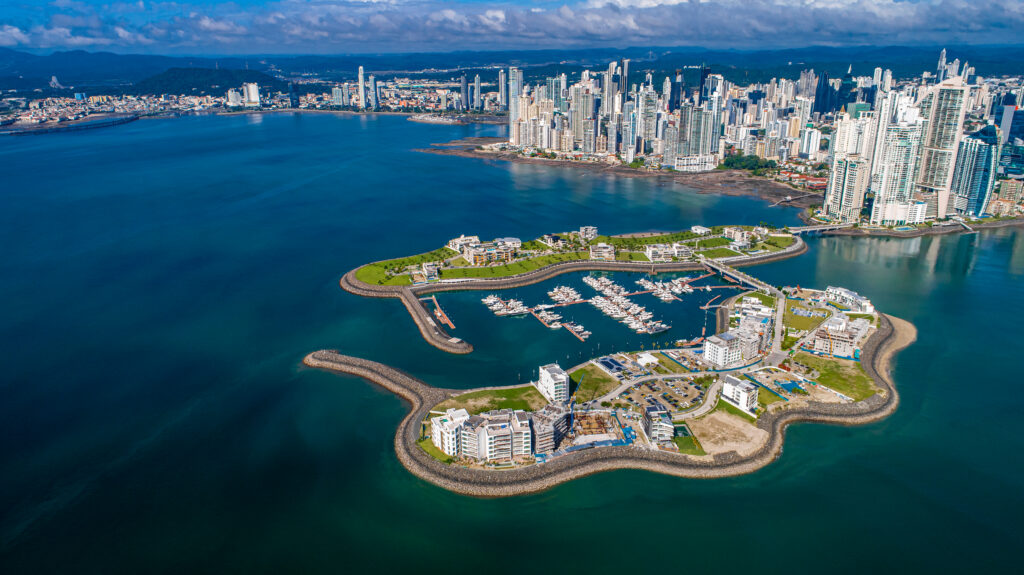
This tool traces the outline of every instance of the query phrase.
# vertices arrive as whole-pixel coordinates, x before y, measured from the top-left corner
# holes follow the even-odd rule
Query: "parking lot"
[[[617,402],[626,405],[635,410],[641,412],[648,406],[657,403],[661,405],[670,412],[682,412],[697,406],[703,398],[704,391],[687,379],[681,378],[676,379],[652,381],[636,384],[631,387],[617,398]]]

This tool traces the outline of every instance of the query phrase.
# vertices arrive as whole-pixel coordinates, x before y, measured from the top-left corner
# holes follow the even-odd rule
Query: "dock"
[[[434,305],[434,314],[440,322],[452,329],[456,329],[453,323],[441,307],[438,302],[435,295],[433,295],[428,298],[421,298],[421,301],[432,301]]]

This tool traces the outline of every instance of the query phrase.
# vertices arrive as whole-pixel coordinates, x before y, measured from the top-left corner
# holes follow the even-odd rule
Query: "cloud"
[[[171,51],[334,52],[571,47],[643,45],[751,48],[814,45],[972,43],[1018,43],[1018,31],[1024,28],[1024,2],[1008,0],[570,0],[559,5],[518,7],[500,0],[469,1],[417,0],[264,0],[263,4],[165,2],[124,0],[108,5],[109,0],[56,0],[41,12],[41,21],[11,22],[0,29],[0,44],[36,47],[98,45],[127,47],[150,46],[153,51]]]
[[[29,44],[30,40],[28,35],[19,28],[7,24],[0,26],[0,46],[9,47],[24,44]]]

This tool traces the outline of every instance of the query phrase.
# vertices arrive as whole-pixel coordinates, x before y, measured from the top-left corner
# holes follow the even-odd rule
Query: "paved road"
[[[698,377],[706,375],[719,375],[723,372],[693,372],[682,374],[653,374],[632,379],[622,383],[611,392],[593,401],[599,404],[605,401],[611,402],[622,393],[634,385],[652,381],[671,379],[677,379],[683,377]],[[680,419],[688,419],[698,417],[705,414],[715,407],[717,397],[722,385],[721,381],[716,381],[705,393],[705,400],[698,408],[683,415]]]

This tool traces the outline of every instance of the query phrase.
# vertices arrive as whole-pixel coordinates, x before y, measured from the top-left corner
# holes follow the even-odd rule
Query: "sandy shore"
[[[596,173],[635,178],[655,178],[668,182],[673,182],[693,189],[698,193],[757,197],[773,203],[783,201],[788,196],[794,198],[779,205],[804,208],[822,204],[822,194],[807,195],[808,191],[797,189],[783,183],[752,176],[748,172],[735,170],[722,170],[693,174],[652,171],[630,168],[624,165],[525,157],[511,152],[495,152],[476,148],[490,143],[503,142],[505,138],[478,138],[473,141],[462,140],[453,142],[434,144],[429,148],[416,150],[426,153],[542,165],[574,168]]]

